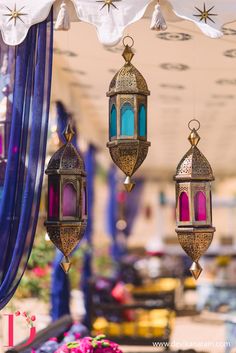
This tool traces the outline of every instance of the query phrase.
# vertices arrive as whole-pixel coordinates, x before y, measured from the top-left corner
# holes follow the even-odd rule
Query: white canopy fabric
[[[120,40],[126,27],[142,18],[144,15],[147,7],[151,2],[156,3],[158,1],[146,0],[62,0],[0,0],[0,27],[3,39],[8,45],[18,45],[24,40],[30,27],[35,24],[41,22],[47,18],[52,6],[54,6],[54,16],[67,16],[72,21],[79,21],[90,23],[96,27],[99,41],[103,44],[109,46],[115,46]],[[167,21],[183,19],[195,22],[198,27],[207,35],[213,38],[219,37],[223,35],[221,30],[223,25],[236,20],[236,0],[161,0],[160,4]],[[157,13],[152,16],[158,16],[161,14]]]

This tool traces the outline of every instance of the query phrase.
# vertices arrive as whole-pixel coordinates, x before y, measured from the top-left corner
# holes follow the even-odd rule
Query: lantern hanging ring
[[[131,48],[134,46],[134,39],[130,36],[128,35],[123,38],[123,44],[125,48],[127,46]],[[130,39],[131,41],[131,45],[129,45],[126,43],[125,42],[126,39]]]
[[[196,119],[192,119],[188,124],[188,127],[190,131],[196,130],[197,131],[199,130],[201,126],[200,122]],[[196,128],[194,128],[193,124],[195,123],[196,124]]]

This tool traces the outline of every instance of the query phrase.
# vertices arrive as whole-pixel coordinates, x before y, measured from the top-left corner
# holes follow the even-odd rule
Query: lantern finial
[[[65,261],[63,262],[62,260],[61,265],[61,266],[63,270],[67,275],[71,267],[71,262],[70,262],[68,257],[65,257]]]
[[[69,123],[66,128],[64,132],[64,136],[67,142],[71,142],[75,134],[75,133],[70,123]]]
[[[134,46],[134,41],[132,37],[130,36],[125,36],[123,40],[123,44],[125,47],[124,51],[122,55],[125,60],[127,64],[129,64],[134,56],[134,52],[132,50],[133,44]],[[128,38],[132,40],[131,45],[125,44],[125,39],[129,39]]]
[[[191,132],[188,139],[189,139],[190,142],[192,146],[197,146],[200,140],[200,137],[197,131],[200,129],[200,123],[197,119],[193,119],[189,122],[188,126],[191,131]],[[196,123],[197,125],[196,129],[195,127],[191,127],[192,123]]]
[[[130,176],[127,176],[124,182],[124,185],[127,192],[131,192],[135,186],[135,185],[134,181],[133,183]]]
[[[202,268],[198,262],[193,262],[190,268],[190,271],[193,276],[195,280],[197,280],[202,272]]]

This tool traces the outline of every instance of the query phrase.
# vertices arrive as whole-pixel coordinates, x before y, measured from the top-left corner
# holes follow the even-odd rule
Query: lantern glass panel
[[[59,218],[59,181],[57,177],[53,178],[54,177],[49,177],[49,187],[48,206],[49,218],[53,219],[58,218]]]
[[[135,123],[134,112],[133,108],[130,103],[126,103],[122,106],[121,111],[121,135],[124,136],[134,136],[135,127]]]
[[[196,193],[194,200],[195,216],[195,220],[198,221],[206,221],[207,219],[207,214],[206,201],[206,197],[204,193],[200,191]]]
[[[117,135],[117,111],[115,105],[113,104],[110,115],[110,138],[118,136]]]
[[[82,206],[82,217],[85,218],[83,217],[87,216],[87,192],[86,187],[83,188],[83,192],[82,201],[83,199]]]
[[[179,199],[179,211],[180,221],[185,222],[191,221],[190,220],[190,215],[189,204],[189,200],[188,196],[186,192],[182,192]]]
[[[76,217],[77,213],[77,202],[76,198],[77,194],[76,190],[73,184],[71,183],[67,183],[63,188],[63,217]]]
[[[147,131],[146,126],[147,116],[146,111],[146,107],[142,104],[139,109],[139,136],[144,137],[146,137]]]

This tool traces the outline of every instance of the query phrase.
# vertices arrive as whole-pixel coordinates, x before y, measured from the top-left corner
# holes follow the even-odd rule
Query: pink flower
[[[32,271],[35,275],[37,277],[44,277],[47,273],[47,269],[45,269],[41,267],[35,267]]]
[[[21,312],[20,314],[20,311],[16,311],[15,314],[16,317],[20,316]]]
[[[59,340],[55,337],[53,337],[48,340],[51,341],[57,342]]]
[[[36,316],[34,315],[31,316],[31,320],[32,322],[36,321]]]
[[[24,312],[21,314],[25,317],[27,317],[27,313],[25,312]]]

